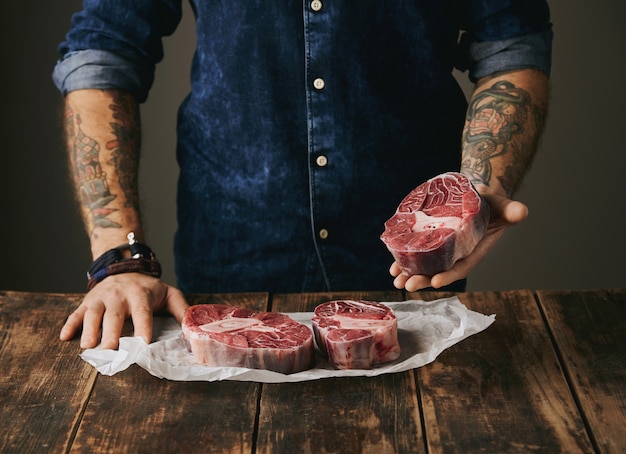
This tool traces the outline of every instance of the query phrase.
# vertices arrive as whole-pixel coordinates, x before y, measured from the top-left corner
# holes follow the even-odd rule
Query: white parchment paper
[[[401,354],[397,360],[377,366],[369,370],[334,370],[320,354],[313,369],[288,375],[271,371],[232,367],[211,367],[194,363],[193,356],[187,351],[181,336],[181,328],[173,318],[155,318],[152,343],[148,344],[140,337],[121,337],[118,350],[88,349],[81,354],[82,358],[96,368],[101,374],[112,375],[124,370],[133,364],[137,364],[156,377],[179,381],[213,381],[226,380],[251,381],[268,383],[297,382],[332,377],[355,376],[372,376],[403,371],[423,366],[433,361],[444,350],[470,336],[484,330],[495,321],[495,314],[488,316],[467,309],[456,296],[427,302],[419,300],[383,303],[393,309],[398,320],[398,332]],[[294,319],[311,327],[312,312],[287,313]]]

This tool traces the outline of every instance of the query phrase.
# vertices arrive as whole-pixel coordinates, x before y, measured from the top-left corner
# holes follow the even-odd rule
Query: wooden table
[[[83,295],[39,294],[0,291],[0,453],[74,452],[189,453],[193,452],[332,453],[432,453],[507,452],[625,453],[626,449],[626,289],[588,291],[521,291],[462,293],[457,295],[468,308],[486,314],[496,313],[495,324],[443,352],[433,363],[415,370],[369,378],[335,378],[288,384],[262,384],[250,382],[176,382],[158,379],[136,365],[114,376],[103,376],[80,358],[78,340],[64,343],[57,340],[64,319]],[[256,308],[287,312],[310,311],[317,303],[337,298],[395,301],[410,298],[430,300],[444,295],[430,293],[358,292],[354,293],[274,295],[260,294],[218,295],[190,295],[190,302],[243,304]]]

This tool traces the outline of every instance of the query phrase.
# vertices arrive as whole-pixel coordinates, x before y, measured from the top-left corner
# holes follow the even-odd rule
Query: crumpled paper
[[[113,375],[126,369],[133,364],[138,365],[156,377],[179,381],[210,381],[229,380],[271,383],[298,382],[333,377],[358,376],[373,376],[404,371],[430,364],[444,350],[468,337],[484,330],[495,321],[495,314],[488,316],[467,309],[456,296],[430,301],[414,300],[384,303],[394,311],[398,320],[398,334],[401,351],[400,357],[394,361],[378,365],[371,369],[337,370],[331,367],[323,356],[319,354],[313,369],[291,374],[284,374],[272,371],[232,367],[211,367],[194,363],[192,354],[187,351],[181,336],[181,326],[172,318],[155,318],[152,343],[148,344],[140,337],[124,337],[120,339],[119,350],[104,350],[99,347],[85,350],[80,356],[104,375]],[[287,313],[294,319],[311,327],[312,312]]]

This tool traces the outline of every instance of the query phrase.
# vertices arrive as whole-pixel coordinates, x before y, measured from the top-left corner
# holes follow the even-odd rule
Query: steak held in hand
[[[427,181],[416,188],[401,202],[396,212],[385,224],[385,230],[381,238],[395,259],[403,273],[409,276],[421,274],[429,276],[450,269],[456,261],[470,254],[485,233],[489,222],[489,207],[486,201],[480,196],[467,177],[460,173],[449,172],[437,176]]]

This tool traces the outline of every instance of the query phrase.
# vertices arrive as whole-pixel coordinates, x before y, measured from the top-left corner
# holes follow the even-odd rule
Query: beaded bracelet
[[[89,291],[98,283],[108,276],[122,273],[137,272],[157,277],[161,276],[161,266],[152,250],[147,246],[136,241],[132,231],[127,236],[129,242],[108,251],[103,254],[91,264],[87,273]],[[127,250],[130,252],[130,257],[125,257],[123,252]]]

